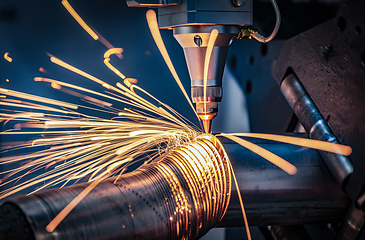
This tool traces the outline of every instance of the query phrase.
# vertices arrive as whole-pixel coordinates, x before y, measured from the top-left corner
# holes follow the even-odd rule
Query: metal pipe
[[[351,206],[343,222],[341,227],[340,232],[337,236],[336,240],[354,240],[358,239],[359,236],[363,225],[365,221],[365,212],[361,209],[354,207],[356,206]]]
[[[282,82],[280,87],[284,96],[296,115],[308,134],[310,138],[334,143],[338,143],[338,141],[331,131],[325,120],[300,82],[292,72]],[[344,188],[349,177],[353,171],[353,166],[348,157],[342,155],[321,151],[320,153],[328,168],[342,188]]]
[[[194,174],[186,175],[177,162],[170,159],[159,163],[167,167],[163,173],[158,165],[153,164],[127,174],[114,183],[113,180],[105,180],[95,187],[62,222],[53,233],[46,232],[45,227],[65,206],[89,184],[81,184],[59,189],[53,189],[7,200],[3,206],[10,204],[14,205],[24,213],[36,239],[165,239],[198,238],[218,224],[225,210],[227,201],[231,198],[227,211],[219,226],[232,226],[243,225],[242,217],[235,188],[231,184],[229,177],[222,178],[228,171],[227,164],[218,164],[211,172],[221,176],[215,187],[226,188],[226,194],[219,200],[213,197],[203,198],[202,194],[209,192],[204,185],[199,185],[197,189],[206,189],[195,196],[189,181],[197,181],[209,185],[207,179],[195,179]],[[230,140],[221,138],[223,146],[229,156],[238,180],[239,187],[245,203],[249,224],[254,225],[285,224],[298,224],[321,221],[329,221],[340,218],[345,212],[348,206],[348,200],[326,168],[317,151],[296,146],[264,140],[250,140],[288,160],[298,168],[298,173],[292,177],[262,158]],[[189,211],[183,214],[176,209],[180,209],[185,198]],[[197,170],[190,166],[187,171]],[[217,150],[222,154],[222,148]]]

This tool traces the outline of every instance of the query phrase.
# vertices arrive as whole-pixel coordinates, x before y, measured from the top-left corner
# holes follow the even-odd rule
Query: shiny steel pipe
[[[334,143],[338,143],[338,141],[331,131],[325,120],[300,82],[292,72],[282,82],[280,87],[284,96],[308,134],[310,138]],[[348,157],[342,155],[320,151],[320,153],[327,166],[340,186],[344,189],[347,181],[353,170],[353,166]]]
[[[216,225],[222,218],[228,206],[231,187],[231,180],[226,155],[222,147],[215,137],[211,135],[197,138],[195,142],[174,149],[161,159],[124,175],[116,181],[113,179],[101,181],[65,218],[54,231],[50,233],[46,231],[46,227],[57,214],[81,192],[89,185],[85,183],[59,189],[52,189],[26,196],[17,197],[7,200],[2,207],[10,205],[16,206],[27,217],[22,222],[27,222],[36,240],[75,240],[86,239],[91,240],[104,239],[198,239]],[[14,226],[7,229],[0,227],[0,236],[18,231],[20,227]],[[13,215],[17,215],[15,210]]]
[[[127,174],[115,183],[111,180],[103,181],[79,203],[77,207],[63,220],[53,233],[46,232],[45,227],[65,206],[85,188],[88,184],[81,184],[61,189],[53,189],[7,200],[3,206],[14,205],[23,212],[36,239],[167,239],[197,239],[220,222],[219,226],[233,226],[244,225],[235,188],[230,179],[227,166],[224,162],[210,166],[210,178],[193,178],[194,174],[183,173],[182,171],[193,172],[199,169],[191,165],[187,168],[183,168],[173,159],[168,159],[158,163],[164,166],[161,172],[161,166],[153,164]],[[233,166],[245,204],[249,225],[289,224],[300,224],[312,222],[336,220],[344,215],[348,206],[347,198],[329,172],[316,150],[264,140],[248,139],[288,160],[298,168],[297,174],[292,176],[253,153],[228,139],[220,138]],[[209,179],[216,180],[214,186],[223,195],[201,195],[208,192]],[[192,189],[194,180],[196,189],[203,189],[198,195]],[[187,206],[189,210],[181,213],[182,206]],[[224,154],[216,143],[219,154]]]

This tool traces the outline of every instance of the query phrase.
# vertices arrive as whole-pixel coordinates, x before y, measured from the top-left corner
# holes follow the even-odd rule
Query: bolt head
[[[240,7],[244,5],[245,5],[246,1],[247,0],[232,0],[232,4],[236,7]]]

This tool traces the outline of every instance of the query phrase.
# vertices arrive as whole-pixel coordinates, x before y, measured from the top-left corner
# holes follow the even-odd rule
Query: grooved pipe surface
[[[89,184],[80,184],[60,189],[53,189],[26,196],[17,197],[6,201],[4,206],[8,203],[15,205],[21,209],[30,225],[36,239],[146,239],[180,239],[184,236],[188,239],[198,238],[204,234],[211,228],[217,225],[224,212],[224,204],[215,209],[206,207],[211,203],[205,202],[204,208],[191,207],[194,204],[203,203],[203,199],[197,199],[189,189],[186,179],[177,165],[168,161],[163,163],[173,172],[169,175],[174,175],[181,186],[171,186],[172,182],[166,179],[167,175],[162,174],[156,167],[146,167],[127,174],[115,183],[111,180],[104,181],[95,187],[60,224],[53,233],[46,232],[45,227],[65,206]],[[299,224],[322,221],[331,221],[343,216],[348,206],[348,200],[327,169],[317,151],[310,149],[264,140],[247,139],[271,151],[288,160],[298,168],[297,174],[292,176],[253,153],[228,139],[220,138],[229,156],[236,174],[241,193],[245,204],[249,225],[290,224]],[[230,203],[227,211],[219,226],[234,226],[243,225],[242,216],[237,197],[236,190],[232,185],[232,191]],[[191,211],[181,214],[177,210],[178,206],[176,196],[185,196]],[[219,180],[220,187],[224,186],[228,189],[231,184],[229,178]],[[224,165],[214,171],[224,175],[228,167]],[[183,194],[171,193],[179,187]]]

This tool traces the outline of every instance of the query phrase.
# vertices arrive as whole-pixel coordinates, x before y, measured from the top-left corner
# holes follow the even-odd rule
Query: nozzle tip
[[[208,113],[204,114],[199,114],[200,119],[202,120],[205,133],[210,133],[211,131],[211,129],[212,119],[216,117],[217,115],[217,113]]]
[[[210,133],[211,129],[211,124],[212,120],[202,120],[203,122],[204,129],[205,133]]]

